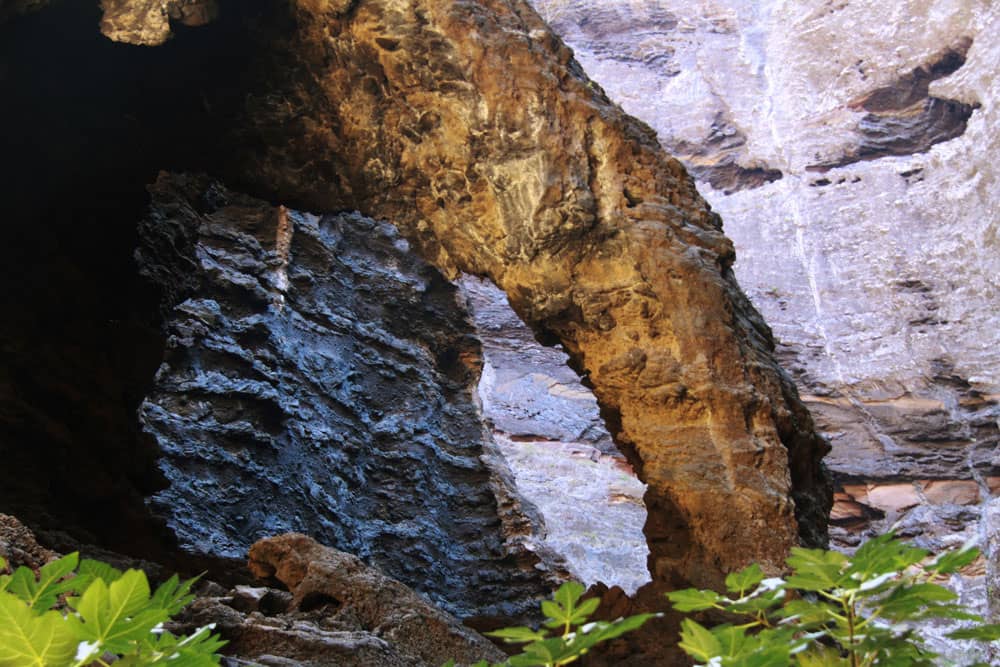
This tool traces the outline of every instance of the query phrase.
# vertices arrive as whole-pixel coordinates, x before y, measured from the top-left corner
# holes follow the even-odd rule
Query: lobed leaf
[[[96,578],[102,579],[105,583],[109,585],[123,576],[123,572],[106,563],[90,559],[82,559],[78,569],[78,576],[82,578],[86,585],[87,585]]]
[[[181,582],[176,574],[175,574],[157,588],[150,601],[150,607],[162,609],[172,616],[177,614],[193,600],[195,596],[189,592],[200,576]]]
[[[947,552],[937,557],[930,567],[934,571],[940,574],[951,574],[968,565],[975,561],[980,555],[980,550],[970,543],[965,545],[959,549]]]
[[[504,628],[499,630],[483,633],[487,636],[503,639],[507,643],[522,643],[540,640],[547,636],[544,632],[534,630],[528,627],[519,626]]]
[[[707,662],[722,653],[722,646],[718,638],[702,625],[690,619],[683,619],[681,629],[681,639],[679,646],[689,655],[703,662]]]
[[[668,592],[666,595],[673,604],[674,609],[681,612],[693,612],[706,610],[712,608],[720,607],[721,603],[728,601],[717,593],[710,590],[700,590],[692,588]]]
[[[73,579],[62,581],[76,568],[79,555],[75,552],[49,563],[40,568],[37,578],[29,568],[22,566],[15,571],[6,588],[8,592],[14,594],[39,614],[51,608],[62,594],[75,590],[77,586]]]
[[[742,570],[728,574],[725,581],[725,584],[728,591],[742,596],[747,592],[755,588],[764,578],[764,574],[759,564],[754,563]]]
[[[158,624],[169,620],[169,615],[164,609],[150,608],[149,586],[145,573],[138,570],[130,570],[108,586],[102,579],[95,579],[79,599],[76,608],[80,618],[70,617],[82,638],[97,643],[113,653],[128,653],[135,648],[135,643],[146,638]]]
[[[0,667],[41,667],[68,664],[75,654],[79,639],[61,615],[56,610],[38,614],[16,595],[0,591]]]
[[[560,605],[568,612],[573,609],[585,590],[584,586],[578,582],[570,581],[561,585],[553,596],[554,601]]]

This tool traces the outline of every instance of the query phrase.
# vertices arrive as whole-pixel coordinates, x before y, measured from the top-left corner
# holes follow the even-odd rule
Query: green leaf
[[[937,557],[931,566],[932,571],[942,574],[951,574],[975,561],[980,555],[980,551],[970,543],[963,546],[962,548],[945,553]]]
[[[718,639],[705,627],[690,619],[683,619],[681,629],[681,641],[679,645],[687,654],[703,662],[707,662],[722,653],[722,647]]]
[[[725,584],[729,592],[735,593],[741,596],[756,587],[764,578],[764,574],[759,564],[755,563],[739,571],[731,573],[726,577]]]
[[[181,582],[176,574],[160,585],[154,593],[150,602],[150,607],[162,609],[172,616],[177,614],[193,600],[195,596],[189,593],[191,588],[198,580],[200,576]]]
[[[162,632],[154,640],[143,642],[138,657],[142,666],[167,663],[173,667],[210,667],[219,663],[220,656],[214,654],[227,643],[211,632],[216,627],[212,624],[200,628],[189,636],[177,637],[168,632]]]
[[[739,657],[748,645],[748,638],[746,634],[746,629],[741,627],[735,627],[729,624],[725,624],[711,628],[711,632],[718,640],[721,647],[720,655],[724,657]]]
[[[581,624],[587,620],[597,609],[601,602],[600,598],[593,597],[583,601],[574,611],[572,618],[574,624]]]
[[[819,625],[824,625],[834,620],[837,610],[827,603],[820,601],[814,601],[800,598],[791,600],[774,614],[789,621],[794,620],[799,625],[805,628],[809,628]]]
[[[907,544],[895,538],[892,532],[869,539],[857,550],[852,558],[847,573],[853,582],[867,582],[877,577],[891,573],[898,573],[926,558],[928,554],[926,550],[917,548]]]
[[[726,600],[716,592],[709,590],[701,590],[690,588],[677,591],[668,592],[666,595],[673,604],[674,609],[681,612],[695,612],[717,607]]]
[[[796,572],[786,580],[789,587],[810,591],[823,591],[837,587],[842,577],[842,572],[848,562],[847,557],[841,553],[816,549],[809,549],[794,547],[786,562]]]
[[[534,630],[528,627],[519,626],[504,628],[499,630],[483,633],[487,636],[503,639],[507,643],[525,643],[544,639],[547,635],[543,632]]]
[[[149,608],[149,587],[145,573],[137,570],[129,570],[109,586],[101,579],[95,579],[79,599],[76,608],[80,618],[74,620],[82,637],[92,642],[97,642],[108,651],[119,653],[129,653],[134,647],[134,643],[144,638],[156,625],[169,619],[169,614],[163,609]]]
[[[101,579],[108,585],[121,578],[123,572],[106,563],[90,559],[83,559],[80,563],[78,571],[78,576],[82,577],[87,585],[95,578]]]
[[[895,620],[905,620],[930,604],[953,601],[957,598],[957,594],[942,586],[929,583],[921,583],[908,586],[901,585],[892,591],[881,604],[883,616]]]
[[[76,589],[76,583],[71,580],[61,581],[76,568],[78,561],[78,554],[74,552],[57,560],[48,563],[41,568],[37,579],[32,571],[26,567],[20,567],[16,570],[7,587],[7,591],[18,597],[38,613],[44,612],[53,606],[60,595]]]
[[[5,592],[0,594],[0,667],[41,667],[68,664],[75,653],[79,639],[58,611],[49,611],[39,615],[33,612],[24,602],[14,595]]]
[[[563,583],[554,594],[553,599],[566,610],[569,611],[573,609],[585,590],[583,585],[574,581]]]
[[[965,628],[951,632],[947,636],[953,639],[968,639],[986,641],[995,641],[1000,640],[1000,624],[986,624],[975,627]]]
[[[827,646],[818,644],[806,651],[796,654],[795,658],[799,667],[843,667],[848,664],[847,660],[841,657],[839,651]]]
[[[570,618],[566,611],[562,606],[551,600],[545,600],[541,602],[541,610],[548,620],[543,624],[547,627],[555,629],[565,627]]]

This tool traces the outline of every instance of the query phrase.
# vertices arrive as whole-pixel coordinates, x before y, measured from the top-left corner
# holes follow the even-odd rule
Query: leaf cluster
[[[510,627],[485,634],[501,639],[507,643],[525,644],[520,654],[512,656],[502,663],[479,662],[471,667],[557,667],[575,662],[597,644],[619,637],[642,626],[649,619],[660,615],[647,613],[618,619],[610,622],[588,620],[601,603],[599,598],[580,599],[585,589],[578,582],[566,582],[554,594],[552,600],[541,601],[541,609],[547,618],[538,630],[527,627]],[[450,661],[443,667],[454,667],[454,661]]]
[[[196,580],[180,581],[176,575],[151,592],[145,572],[137,570],[120,571],[104,563],[88,559],[80,560],[76,552],[42,566],[37,576],[28,567],[20,567],[10,575],[0,575],[0,667],[60,667],[116,664],[125,667],[165,664],[178,667],[207,667],[220,663],[216,653],[224,644],[206,625],[190,636],[175,636],[162,626],[194,598],[189,591]],[[0,557],[0,572],[7,569],[7,563]]]
[[[793,549],[787,562],[792,574],[786,578],[767,578],[756,563],[726,578],[727,596],[710,590],[688,589],[667,593],[675,609],[682,612],[722,611],[739,620],[707,628],[689,617],[682,622],[681,648],[698,662],[716,667],[773,667],[792,664],[801,667],[865,667],[873,665],[896,667],[934,667],[939,656],[927,648],[912,624],[929,619],[948,619],[969,622],[971,626],[946,635],[952,639],[1000,640],[1000,625],[989,625],[957,603],[957,594],[933,581],[953,573],[975,560],[980,553],[971,545],[943,554],[927,563],[929,552],[901,542],[891,533],[868,540],[851,559],[839,552],[799,548]]]

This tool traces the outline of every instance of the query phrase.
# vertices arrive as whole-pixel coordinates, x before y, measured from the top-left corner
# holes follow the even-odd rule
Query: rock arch
[[[452,278],[462,271],[491,278],[541,339],[564,344],[575,368],[595,392],[612,434],[647,485],[649,564],[655,582],[719,585],[722,573],[755,559],[777,567],[793,543],[824,544],[831,491],[821,460],[827,449],[788,377],[775,365],[771,333],[732,276],[733,247],[682,166],[663,152],[651,128],[623,113],[583,72],[571,53],[524,0],[290,0],[286,3],[221,0],[221,13],[239,12],[258,46],[233,85],[206,93],[205,105],[235,110],[219,139],[228,149],[208,160],[229,182],[302,208],[320,211],[351,209],[393,222],[426,258]],[[149,9],[139,1],[114,4],[117,39],[142,34]],[[203,0],[178,0],[175,4],[212,4]]]
[[[623,113],[582,71],[570,52],[523,1],[363,0],[355,2],[297,0],[279,30],[261,28],[266,44],[256,70],[257,87],[234,130],[235,146],[258,146],[232,167],[242,182],[314,210],[360,209],[364,214],[393,221],[427,258],[452,277],[461,271],[489,277],[506,291],[515,310],[543,339],[561,342],[597,396],[614,437],[649,485],[647,535],[654,581],[718,585],[721,573],[755,559],[777,566],[793,543],[823,544],[831,487],[820,460],[827,448],[787,376],[775,365],[771,333],[733,279],[734,248],[680,164],[663,153],[651,129]]]

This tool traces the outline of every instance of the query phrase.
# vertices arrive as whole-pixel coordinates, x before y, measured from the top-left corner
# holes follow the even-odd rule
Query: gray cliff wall
[[[870,519],[882,519],[879,530],[910,514],[917,534],[936,523],[974,534],[977,509],[1000,485],[997,418],[1000,414],[1000,327],[995,326],[1000,297],[1000,196],[997,185],[1000,7],[986,0],[828,1],[534,0],[534,5],[572,47],[583,66],[625,110],[652,124],[665,148],[679,157],[696,177],[699,189],[720,214],[737,250],[736,276],[775,332],[779,355],[834,449],[825,460],[843,484],[832,519],[851,528],[864,528]]]

